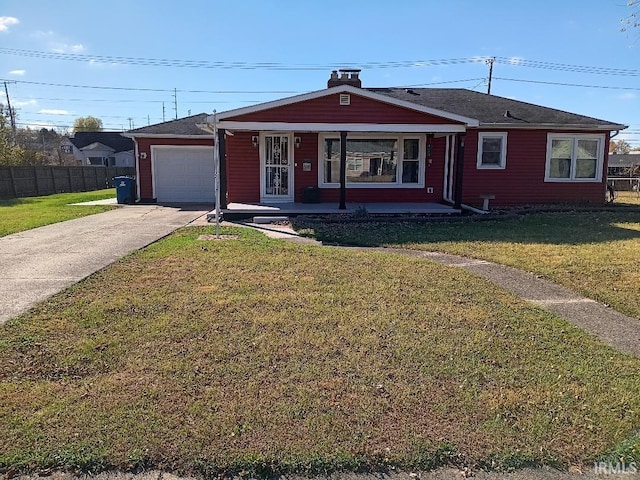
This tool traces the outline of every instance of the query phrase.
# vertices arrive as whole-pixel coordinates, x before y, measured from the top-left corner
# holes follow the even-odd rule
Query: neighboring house
[[[72,154],[84,166],[132,167],[135,167],[133,148],[134,150],[133,141],[117,132],[76,132],[72,137],[63,137],[61,145],[61,149],[63,153]]]
[[[640,176],[640,153],[636,154],[623,154],[609,153],[608,172],[608,177],[621,177]]]
[[[430,202],[481,205],[483,196],[492,196],[492,205],[509,205],[566,202],[604,203],[608,145],[611,131],[623,130],[625,125],[463,89],[362,88],[358,71],[332,72],[326,89],[218,114],[222,207],[231,202],[253,203],[302,202],[310,186],[322,202],[356,203],[373,202]],[[138,197],[143,201],[174,202],[213,202],[213,135],[197,127],[213,117],[202,114],[126,132],[135,141]]]

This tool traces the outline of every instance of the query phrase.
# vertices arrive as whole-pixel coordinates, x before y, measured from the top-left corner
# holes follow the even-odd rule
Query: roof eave
[[[202,139],[213,138],[213,135],[202,134],[194,135],[163,134],[141,133],[133,133],[128,132],[121,134],[126,137],[134,139],[137,138],[164,138],[187,139]]]
[[[627,125],[617,124],[596,124],[592,125],[576,124],[562,124],[548,123],[526,124],[498,123],[481,123],[477,128],[490,128],[494,129],[498,128],[503,129],[543,129],[566,130],[591,130],[614,131],[624,130],[629,127]]]

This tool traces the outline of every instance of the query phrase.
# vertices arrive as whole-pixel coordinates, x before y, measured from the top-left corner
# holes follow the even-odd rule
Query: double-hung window
[[[477,169],[506,169],[507,144],[507,133],[503,132],[479,132],[478,137],[477,164]]]
[[[399,135],[358,135],[354,134],[347,139],[346,151],[346,182],[349,187],[416,187],[424,184],[424,169],[425,147],[424,136],[416,135],[409,136]],[[320,137],[320,186],[329,187],[339,186],[340,181],[340,137],[336,134],[327,134]]]
[[[604,155],[604,135],[577,134],[548,134],[545,176],[545,182],[600,182],[602,178],[602,170]]]

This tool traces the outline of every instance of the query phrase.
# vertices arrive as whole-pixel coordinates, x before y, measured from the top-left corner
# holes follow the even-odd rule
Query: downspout
[[[136,182],[136,202],[140,202],[141,197],[140,194],[140,181],[139,158],[139,152],[138,145],[137,141],[135,137],[133,137],[134,147],[135,168],[136,176],[135,174]]]
[[[455,167],[456,171],[455,180],[454,208],[458,209],[462,209],[463,180],[464,164],[464,135],[460,134],[456,134],[456,162]]]

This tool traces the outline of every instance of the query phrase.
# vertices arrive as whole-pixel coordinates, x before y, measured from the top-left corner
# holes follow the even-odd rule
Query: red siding
[[[153,184],[151,162],[151,146],[155,145],[188,146],[213,146],[213,140],[205,138],[201,139],[195,138],[180,139],[160,138],[137,138],[138,150],[138,154],[146,153],[146,159],[138,158],[139,166],[138,176],[140,185],[139,198],[143,201],[154,201],[153,192]]]
[[[235,132],[233,136],[228,136],[226,140],[227,172],[227,186],[228,202],[260,202],[260,166],[259,149],[252,146],[252,141],[251,137],[260,134],[257,132]]]
[[[295,202],[302,202],[303,190],[306,187],[318,187],[318,134],[312,133],[295,133],[295,135],[301,139],[300,147],[294,149],[294,169],[295,167],[294,178]],[[311,162],[311,171],[305,172],[303,169],[303,162]]]
[[[545,171],[547,136],[552,131],[542,130],[507,130],[507,151],[506,168],[502,170],[485,170],[477,169],[478,131],[472,130],[466,134],[463,185],[463,203],[478,206],[482,204],[481,195],[492,194],[497,198],[491,201],[492,205],[542,204],[570,202],[604,203],[606,174],[601,182],[544,182]],[[608,145],[604,145],[607,153]],[[606,169],[606,160],[603,168]]]
[[[347,106],[339,106],[339,94],[327,96],[293,104],[278,107],[225,119],[225,121],[309,123],[395,123],[418,124],[459,124],[462,122],[456,122],[432,115],[351,94],[351,104]]]

